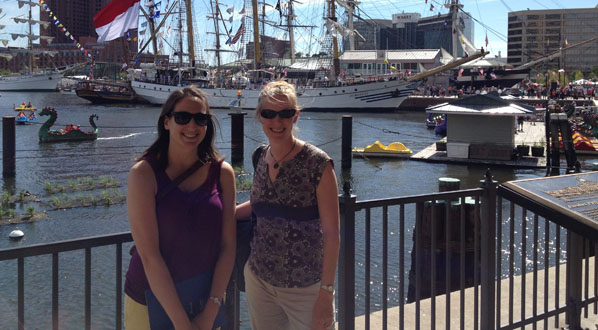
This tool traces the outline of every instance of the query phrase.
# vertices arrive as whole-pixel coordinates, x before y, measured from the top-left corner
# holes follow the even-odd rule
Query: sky
[[[589,8],[597,5],[598,1],[585,0],[465,0],[459,0],[465,10],[476,20],[473,44],[477,47],[485,46],[485,38],[488,37],[488,45],[486,49],[494,56],[501,52],[502,56],[506,56],[507,44],[507,26],[508,12],[527,10],[573,8]],[[444,0],[360,0],[359,8],[370,18],[377,19],[391,19],[393,14],[404,13],[419,13],[423,17],[447,13],[448,9],[443,7]],[[7,32],[25,32],[24,24],[17,25],[10,18],[25,14],[25,7],[19,9],[15,0],[0,0],[0,7],[3,11],[0,15],[0,24],[8,25],[4,30],[0,30],[0,39],[8,39],[10,46],[24,45],[24,39],[13,40]],[[314,25],[321,26],[321,17],[323,16],[324,0],[300,0],[301,4],[296,4],[296,12],[298,17],[306,17],[300,23],[306,25]],[[235,10],[234,19],[231,29],[235,32],[240,24],[238,12],[243,5],[243,0],[220,0],[224,8],[234,6]],[[305,34],[309,37],[297,36],[298,42],[305,48],[304,53],[308,53],[311,48],[317,43],[317,32]],[[205,11],[209,6],[209,0],[194,0],[196,12]],[[207,28],[212,24],[204,24],[205,13],[197,14],[198,25]],[[266,0],[271,6],[267,10],[272,13],[277,0]],[[207,49],[213,46],[206,42],[199,45]],[[430,10],[432,4],[434,9]],[[285,0],[280,1],[285,4]]]

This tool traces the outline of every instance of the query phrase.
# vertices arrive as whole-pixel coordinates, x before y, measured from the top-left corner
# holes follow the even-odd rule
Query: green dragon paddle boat
[[[81,130],[79,125],[66,125],[65,129],[55,130],[50,129],[56,121],[57,117],[57,113],[55,109],[51,107],[44,107],[39,114],[39,116],[49,115],[50,117],[40,128],[38,133],[40,142],[51,142],[72,141],[93,140],[97,139],[98,133],[98,129],[94,121],[94,117],[97,121],[98,117],[95,113],[89,116],[89,122],[93,129],[91,132]]]

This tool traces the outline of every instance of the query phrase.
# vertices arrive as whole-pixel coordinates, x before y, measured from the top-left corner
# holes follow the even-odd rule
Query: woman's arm
[[[250,201],[246,201],[246,202],[240,204],[236,206],[235,217],[236,220],[245,219],[247,219],[251,217],[251,210],[252,212]]]
[[[128,178],[127,201],[127,208],[131,231],[137,250],[139,254],[151,289],[166,312],[176,329],[193,329],[191,323],[182,306],[175,288],[172,278],[159,250],[159,237],[155,206],[155,197],[157,186],[152,168],[146,161],[140,161],[132,167]]]
[[[334,282],[340,245],[340,217],[338,195],[338,188],[335,173],[330,161],[325,168],[320,182],[316,190],[318,204],[318,208],[323,234],[323,261],[321,281],[321,285],[334,286]],[[312,316],[312,329],[318,329],[325,328],[331,325],[334,320],[334,312],[333,307],[334,295],[330,292],[321,288],[316,302]]]
[[[218,297],[222,305],[224,296],[234,265],[236,249],[236,239],[235,200],[236,196],[234,171],[228,163],[223,162],[221,170],[220,180],[220,184],[222,191],[223,216],[222,221],[222,237],[219,255],[215,268],[210,293],[210,297]],[[203,312],[192,321],[201,330],[212,329],[214,321],[218,311],[219,305],[209,299]]]

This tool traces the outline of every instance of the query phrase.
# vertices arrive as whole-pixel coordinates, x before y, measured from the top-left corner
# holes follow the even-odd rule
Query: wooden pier
[[[434,143],[409,158],[412,160],[432,162],[466,164],[494,165],[521,168],[546,168],[546,157],[533,157],[525,156],[517,158],[513,160],[492,160],[464,158],[454,158],[448,157],[446,151],[437,151]],[[524,122],[523,132],[517,132],[515,139],[515,145],[527,145],[532,146],[536,144],[546,145],[545,132],[545,127],[544,122],[529,122]]]

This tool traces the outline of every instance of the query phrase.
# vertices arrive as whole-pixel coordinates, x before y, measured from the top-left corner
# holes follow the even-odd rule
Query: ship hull
[[[396,111],[403,100],[419,87],[420,82],[409,82],[397,79],[398,80],[383,81],[334,87],[306,88],[297,88],[300,106],[305,110],[310,111],[351,112],[389,112]],[[256,108],[259,94],[259,90],[242,89],[244,90],[230,89],[202,88],[202,91],[206,93],[211,108],[237,108],[251,110]],[[163,104],[172,92],[183,87],[164,85],[138,81],[133,81],[132,86],[136,93],[152,104]]]
[[[0,91],[56,91],[57,84],[63,76],[61,73],[57,73],[22,75],[18,75],[4,76],[0,77]]]

